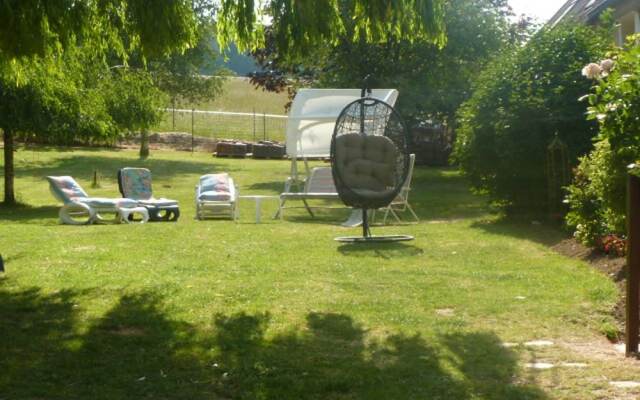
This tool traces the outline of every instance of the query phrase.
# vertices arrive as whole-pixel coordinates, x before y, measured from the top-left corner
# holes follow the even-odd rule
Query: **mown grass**
[[[375,233],[408,233],[417,239],[407,244],[357,246],[338,244],[333,237],[359,232],[338,226],[349,210],[323,211],[313,220],[302,211],[288,210],[285,222],[264,218],[262,225],[253,224],[253,203],[242,200],[240,221],[194,221],[193,187],[201,174],[227,170],[239,184],[241,194],[278,194],[288,171],[288,162],[216,159],[205,154],[156,151],[147,161],[139,161],[133,151],[41,149],[17,152],[17,187],[23,208],[0,208],[0,248],[7,270],[0,280],[0,398],[20,399],[113,399],[117,398],[252,399],[492,399],[599,398],[615,394],[603,378],[626,380],[638,373],[638,367],[617,368],[619,360],[592,360],[589,355],[554,348],[540,353],[533,349],[503,347],[502,343],[544,338],[560,342],[601,343],[600,325],[612,321],[609,313],[618,295],[613,282],[581,262],[552,253],[546,246],[562,238],[562,234],[544,226],[504,222],[491,213],[482,197],[472,196],[456,169],[417,168],[411,201],[423,221],[417,225],[374,226]],[[136,225],[61,226],[57,220],[57,206],[43,178],[47,175],[72,175],[94,196],[118,196],[115,173],[122,166],[147,166],[153,173],[155,194],[180,200],[182,216],[179,222]],[[522,365],[539,357],[562,361],[588,361],[589,367],[581,370],[559,369],[533,373]],[[89,188],[94,168],[102,175],[101,188]],[[274,200],[262,204],[265,217],[276,211]]]

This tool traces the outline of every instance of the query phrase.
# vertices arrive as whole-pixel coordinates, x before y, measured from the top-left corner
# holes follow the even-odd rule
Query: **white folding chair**
[[[399,213],[409,212],[415,221],[412,222],[419,222],[419,217],[418,217],[409,203],[409,195],[411,188],[411,184],[415,161],[415,154],[411,154],[409,160],[409,172],[401,190],[398,195],[387,207],[377,210],[379,212],[384,212],[382,223],[385,224],[390,213],[395,218],[398,223],[402,222],[398,214]],[[374,217],[375,219],[375,212]]]

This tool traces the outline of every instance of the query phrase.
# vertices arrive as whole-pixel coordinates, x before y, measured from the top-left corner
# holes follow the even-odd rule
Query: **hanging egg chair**
[[[347,206],[362,209],[362,236],[339,237],[335,240],[342,242],[384,242],[413,240],[412,236],[400,235],[373,236],[370,231],[367,210],[373,210],[387,206],[395,199],[407,177],[409,170],[409,133],[399,113],[390,105],[378,99],[370,97],[371,89],[362,89],[361,98],[349,104],[342,110],[336,122],[331,144],[331,160],[333,179],[340,198]]]

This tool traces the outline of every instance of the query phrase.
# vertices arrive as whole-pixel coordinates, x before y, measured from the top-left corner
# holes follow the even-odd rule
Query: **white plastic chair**
[[[196,218],[200,220],[207,218],[226,217],[236,220],[238,216],[237,200],[238,196],[238,191],[234,184],[233,179],[226,173],[220,173],[218,174],[208,174],[200,177],[199,183],[196,187],[195,199],[196,203]]]

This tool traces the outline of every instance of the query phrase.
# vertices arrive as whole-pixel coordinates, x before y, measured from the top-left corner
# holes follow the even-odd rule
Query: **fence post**
[[[196,109],[192,108],[191,123],[191,151],[193,155],[194,149],[194,118],[195,110]]]
[[[256,142],[256,119],[255,106],[253,109],[253,142]]]
[[[266,115],[263,111],[263,140],[267,141],[266,130]]]
[[[175,131],[175,120],[176,106],[175,99],[173,99],[172,102],[172,131]]]
[[[631,173],[628,175],[627,216],[627,270],[628,268],[626,287],[626,355],[629,356],[638,353],[640,318],[640,178]]]

